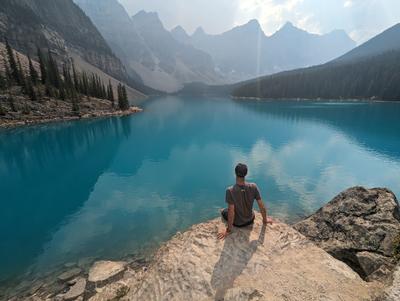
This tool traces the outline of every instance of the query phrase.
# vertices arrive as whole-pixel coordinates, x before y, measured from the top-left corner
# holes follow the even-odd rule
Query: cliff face
[[[121,62],[112,52],[109,46],[88,17],[84,13],[79,7],[70,0],[2,0],[0,8],[0,42],[4,42],[4,38],[7,37],[12,47],[21,52],[32,56],[36,55],[37,47],[45,48],[49,48],[56,52],[60,57],[66,57],[73,53],[78,55],[90,64],[96,67],[115,78],[134,86],[134,82],[129,78],[125,69]]]
[[[157,14],[142,11],[131,18],[122,5],[116,0],[74,0],[78,5],[88,14],[114,51],[123,61],[127,67],[128,72],[133,76],[141,78],[146,85],[161,91],[174,92],[180,89],[184,83],[200,81],[211,84],[221,82],[222,78],[215,72],[215,67],[211,56],[206,53],[174,39],[171,33],[165,29]]]

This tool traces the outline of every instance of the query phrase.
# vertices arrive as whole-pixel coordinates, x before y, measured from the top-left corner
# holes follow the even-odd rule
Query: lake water
[[[41,272],[58,265],[88,257],[116,259],[132,254],[149,251],[178,231],[186,229],[193,224],[217,217],[219,208],[224,207],[225,188],[234,182],[233,167],[239,162],[247,163],[250,169],[249,180],[257,182],[271,214],[291,223],[313,212],[343,190],[354,185],[387,186],[400,196],[400,103],[363,103],[279,101],[235,101],[228,99],[214,99],[166,97],[147,101],[143,113],[127,117],[44,125],[0,132],[0,282],[18,281],[28,271]]]

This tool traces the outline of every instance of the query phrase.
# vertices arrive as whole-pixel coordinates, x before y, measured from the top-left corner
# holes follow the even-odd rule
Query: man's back
[[[243,225],[251,222],[254,218],[253,208],[254,200],[260,200],[261,198],[259,190],[256,184],[252,183],[245,183],[242,185],[236,184],[230,187],[226,191],[226,203],[235,205],[235,212],[234,225]]]

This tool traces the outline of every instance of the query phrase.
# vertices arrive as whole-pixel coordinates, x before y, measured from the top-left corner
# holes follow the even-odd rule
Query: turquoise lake
[[[356,185],[371,187],[386,186],[400,196],[400,103],[281,101],[240,101],[218,98],[180,98],[171,96],[149,100],[143,106],[145,112],[126,117],[53,124],[0,131],[0,283],[18,282],[28,272],[39,273],[60,265],[89,257],[100,259],[118,259],[130,254],[150,252],[178,231],[184,230],[192,225],[218,216],[218,209],[224,207],[225,188],[234,182],[233,167],[239,162],[247,163],[250,171],[248,180],[257,182],[271,214],[288,222],[294,222],[312,213],[344,189]]]

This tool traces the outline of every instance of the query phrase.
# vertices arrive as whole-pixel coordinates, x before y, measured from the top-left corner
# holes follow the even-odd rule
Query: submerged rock
[[[124,262],[102,261],[97,261],[92,267],[89,272],[88,282],[96,287],[103,286],[112,281],[115,281],[122,277],[128,263]]]
[[[390,190],[377,188],[373,189],[367,189],[360,187],[354,187],[343,192],[322,208],[308,218],[293,227],[336,258],[345,262],[356,271],[365,279],[370,280],[376,279],[383,280],[387,279],[394,267],[393,253],[394,249],[393,243],[395,238],[400,232],[400,223],[399,204],[394,194]]]
[[[257,215],[255,226],[245,228],[235,228],[233,233],[223,241],[218,240],[216,235],[222,224],[219,219],[195,226],[185,233],[176,236],[158,251],[143,280],[130,290],[125,298],[129,300],[267,300],[346,300],[351,301],[364,300],[373,300],[378,290],[376,284],[364,282],[352,269],[342,262],[335,259],[288,225],[278,222],[267,227],[263,226],[259,215]]]
[[[58,279],[61,281],[65,282],[72,279],[73,278],[79,275],[82,271],[82,269],[78,268],[74,268],[72,269],[67,271],[58,276]]]

